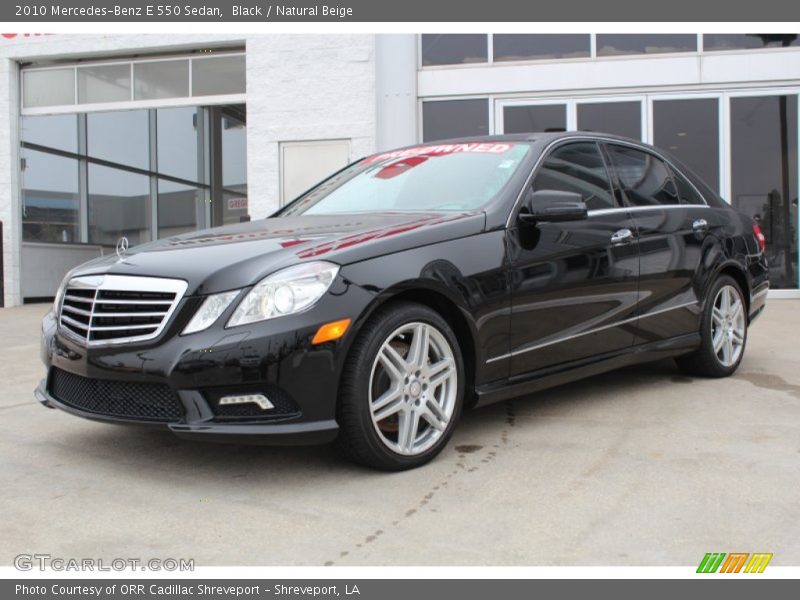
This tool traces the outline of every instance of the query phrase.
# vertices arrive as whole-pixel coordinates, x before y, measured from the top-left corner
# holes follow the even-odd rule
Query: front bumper
[[[225,442],[271,444],[310,444],[331,442],[337,435],[336,408],[340,374],[355,328],[339,340],[312,346],[311,340],[321,324],[349,317],[354,319],[373,297],[354,285],[309,312],[233,329],[216,328],[183,337],[180,333],[196,307],[178,311],[161,336],[146,343],[101,347],[85,347],[59,331],[54,314],[48,314],[42,322],[41,357],[49,372],[34,392],[41,404],[92,420],[112,423],[145,425],[164,428],[183,438]],[[245,414],[225,413],[219,400],[225,395],[245,395],[261,393],[273,402],[275,410],[253,410]],[[169,402],[170,410],[156,415],[116,410],[124,404],[144,406],[136,389],[159,394]],[[148,408],[164,405],[150,398]]]
[[[155,423],[130,419],[125,419],[83,411],[63,403],[52,396],[47,390],[46,380],[42,380],[34,392],[35,397],[42,405],[53,409],[57,408],[74,415],[88,419],[107,423],[130,424],[154,427],[166,427],[177,436],[187,439],[216,442],[248,443],[270,445],[300,445],[323,444],[333,441],[338,433],[338,426],[335,420],[293,423],[220,423],[207,420],[201,420],[173,423]],[[186,398],[190,403],[197,399]]]

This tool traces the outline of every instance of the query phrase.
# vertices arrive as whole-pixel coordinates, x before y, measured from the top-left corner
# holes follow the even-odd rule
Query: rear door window
[[[676,185],[680,203],[682,204],[699,205],[703,205],[708,204],[693,185],[680,172],[673,168],[672,170],[672,175]]]
[[[669,169],[661,159],[650,153],[626,146],[608,145],[607,148],[611,163],[623,192],[629,203],[635,206],[664,205],[675,205],[680,204],[678,191]]]

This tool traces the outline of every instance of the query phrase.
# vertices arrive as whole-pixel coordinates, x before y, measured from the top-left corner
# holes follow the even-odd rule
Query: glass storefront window
[[[493,60],[499,62],[508,61],[590,57],[591,36],[584,34],[494,34],[493,39]]]
[[[641,122],[641,101],[622,101],[620,102],[608,102],[582,103],[577,105],[577,124],[578,130],[605,133],[624,136],[640,141],[642,137]]]
[[[205,195],[202,188],[187,185],[167,180],[159,179],[158,184],[158,238],[168,237],[199,229],[204,221],[205,207],[204,199]]]
[[[22,155],[22,176],[23,238],[30,242],[73,243],[80,241],[80,206],[78,161],[73,159],[23,148]]]
[[[74,153],[78,151],[78,117],[74,114],[61,115],[36,116],[24,117],[21,121],[21,138],[23,142],[29,143]]]
[[[222,115],[222,183],[224,188],[246,195],[247,191],[247,159],[246,126],[241,120],[228,116]]]
[[[555,104],[551,105],[509,106],[504,108],[504,132],[509,133],[551,132],[566,131],[567,122],[566,105],[562,104]]]
[[[122,111],[93,113],[87,114],[87,127],[88,155],[100,159],[142,169],[149,169],[149,122],[148,111],[144,110],[137,111]]]
[[[687,52],[697,52],[697,35],[693,34],[597,34],[596,39],[596,55],[600,57],[624,55],[649,54]]]
[[[485,63],[488,59],[488,36],[484,34],[422,34],[421,40],[422,66],[479,63]]]
[[[798,282],[798,153],[798,96],[773,95],[765,96],[732,98],[730,107],[731,119],[731,149],[732,203],[735,208],[756,218],[766,238],[770,273],[770,283],[773,288],[798,288]]]
[[[795,46],[800,46],[800,35],[796,34],[703,34],[703,46],[705,51],[719,51],[743,49],[756,49]]]
[[[131,65],[126,63],[121,65],[102,65],[87,67],[79,67],[77,71],[78,82],[78,100],[79,104],[131,101]]]
[[[157,166],[158,172],[190,181],[202,182],[204,176],[202,169],[203,156],[200,150],[202,141],[200,135],[199,120],[203,113],[194,107],[182,107],[180,108],[160,109],[156,110],[157,136]]]
[[[236,55],[232,56],[219,56],[211,58],[192,59],[192,96],[236,94],[245,93],[246,84],[245,63],[245,55]]]
[[[659,100],[653,101],[653,123],[654,145],[671,152],[702,178],[712,189],[718,192],[720,179],[719,168],[719,100],[715,98],[693,98],[691,99]]]
[[[229,105],[222,107],[182,107],[133,111],[110,111],[73,114],[23,117],[20,122],[22,163],[23,242],[86,243],[114,246],[123,234],[134,244],[222,223],[237,222],[248,213],[247,176],[246,105]],[[221,200],[210,206],[211,197]]]
[[[23,107],[31,108],[61,105],[71,105],[75,103],[75,72],[73,68],[63,69],[27,70],[22,72],[23,94]]]
[[[489,131],[489,110],[488,99],[467,99],[465,100],[437,101],[423,102],[423,142],[468,136],[487,135]]]
[[[140,63],[134,65],[134,100],[146,100],[185,97],[189,95],[189,74],[190,64],[188,60],[177,60],[173,61],[164,61]]]
[[[147,176],[90,163],[88,167],[88,222],[90,243],[115,246],[121,236],[127,237],[131,246],[151,240],[150,195],[150,178]]]

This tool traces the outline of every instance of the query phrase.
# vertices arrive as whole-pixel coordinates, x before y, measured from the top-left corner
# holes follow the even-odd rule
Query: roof
[[[641,141],[626,137],[602,132],[588,131],[560,131],[558,132],[544,132],[475,136],[456,138],[451,138],[424,142],[424,145],[462,143],[501,142],[542,142],[546,143],[564,138],[570,138],[578,136],[594,137],[606,139],[614,139],[640,145],[645,145]]]

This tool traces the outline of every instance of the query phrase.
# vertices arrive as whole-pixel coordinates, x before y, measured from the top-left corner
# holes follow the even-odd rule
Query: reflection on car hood
[[[343,265],[390,253],[479,233],[484,227],[484,214],[480,212],[456,213],[360,213],[272,218],[189,233],[133,247],[121,257],[114,254],[89,261],[72,272],[71,276],[105,273],[114,274],[180,278],[189,281],[188,294],[210,293],[248,286],[280,268],[310,260],[326,260]]]

